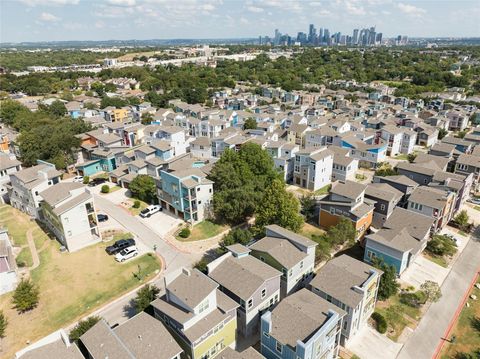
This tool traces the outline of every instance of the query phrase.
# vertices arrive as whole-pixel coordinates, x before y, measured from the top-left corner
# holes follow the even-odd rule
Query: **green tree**
[[[393,168],[391,164],[387,162],[382,162],[384,163],[379,163],[377,168],[375,172],[375,176],[379,176],[383,177],[388,176],[398,175],[398,174],[397,170]]]
[[[413,163],[415,160],[417,156],[417,154],[415,153],[411,153],[407,155],[407,158],[409,163]]]
[[[24,279],[22,278],[13,294],[12,302],[17,310],[21,313],[34,309],[37,305],[39,300],[39,288],[28,279]]]
[[[439,129],[438,135],[438,139],[441,140],[448,135],[448,131],[446,129],[440,128],[442,129]]]
[[[236,229],[232,229],[229,233],[225,235],[219,244],[222,251],[226,251],[226,247],[238,243],[243,245],[247,245],[250,241],[252,238],[252,234],[249,230],[245,230],[240,228],[234,228]]]
[[[354,226],[350,220],[342,216],[339,221],[335,226],[331,226],[328,230],[326,235],[330,238],[330,242],[335,245],[341,245],[347,243],[353,244],[355,240],[356,234],[356,230]]]
[[[3,312],[3,311],[0,310],[0,338],[6,337],[5,336],[6,329],[8,325],[8,321]]]
[[[25,115],[29,115],[30,112],[28,108],[18,102],[18,101],[8,99],[1,102],[0,111],[0,117],[3,123],[10,125],[14,125],[15,119],[19,116]]]
[[[313,194],[307,194],[302,196],[300,199],[301,209],[301,213],[304,215],[307,222],[313,221],[315,216],[316,202]]]
[[[457,133],[456,133],[455,137],[463,139],[467,133],[467,131],[463,130],[465,131],[460,131]]]
[[[137,314],[145,310],[149,306],[151,302],[155,300],[157,295],[160,293],[160,289],[154,285],[147,284],[141,288],[137,293],[136,297],[133,301],[136,312]]]
[[[461,210],[458,215],[454,217],[454,222],[463,230],[467,229],[469,225],[469,218],[468,214],[466,210]]]
[[[425,294],[426,298],[426,300],[432,302],[436,302],[440,299],[442,295],[441,290],[438,284],[439,283],[437,283],[433,281],[427,280],[420,286],[420,290]]]
[[[149,113],[144,113],[141,118],[141,123],[144,125],[150,125],[153,120],[153,115]]]
[[[270,224],[275,224],[291,230],[295,232],[299,231],[304,223],[303,218],[300,214],[300,204],[297,198],[291,193],[287,192],[284,182],[276,178],[266,190],[263,203],[258,208],[256,218],[256,226],[260,229]]]
[[[257,127],[257,123],[255,119],[250,117],[246,119],[244,124],[243,127],[244,130],[251,129],[256,129]]]
[[[454,242],[449,238],[445,236],[441,235],[434,235],[432,239],[428,241],[426,248],[428,252],[436,256],[450,256],[456,253],[457,249]]]
[[[153,178],[147,175],[137,175],[132,181],[129,186],[129,190],[131,191],[133,197],[148,203],[152,203],[156,202],[156,187],[155,182]]]
[[[71,331],[69,335],[69,337],[70,341],[74,342],[78,342],[81,336],[84,334],[102,319],[98,316],[91,316],[87,318],[78,322],[75,326]]]
[[[384,261],[376,257],[373,261],[373,265],[377,268],[383,271],[383,275],[381,277],[379,285],[378,294],[378,299],[382,301],[385,300],[394,295],[398,292],[400,286],[397,280],[397,275],[395,267],[387,265]]]

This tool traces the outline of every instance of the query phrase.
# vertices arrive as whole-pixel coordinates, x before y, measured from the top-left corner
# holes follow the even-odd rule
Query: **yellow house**
[[[219,290],[217,283],[196,269],[192,271],[183,268],[180,273],[175,273],[165,276],[166,295],[152,302],[155,317],[163,322],[180,345],[189,359],[213,358],[223,351],[227,347],[234,349],[236,342],[237,317],[236,312],[239,305]]]

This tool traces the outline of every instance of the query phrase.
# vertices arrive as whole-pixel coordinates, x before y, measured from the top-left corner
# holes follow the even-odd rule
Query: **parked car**
[[[73,182],[79,182],[79,183],[83,182],[84,179],[83,176],[76,176],[73,178]]]
[[[480,205],[480,198],[476,197],[471,198],[467,199],[467,202],[469,202],[476,205]]]
[[[91,180],[90,179],[89,186],[91,187],[98,186],[96,185],[102,184],[108,181],[104,178],[95,178]]]
[[[147,218],[156,213],[162,211],[162,207],[159,205],[151,205],[149,206],[140,212],[140,216],[143,218]]]
[[[136,244],[134,238],[129,238],[131,239],[123,239],[116,241],[113,245],[106,247],[106,252],[110,255],[115,254],[126,248],[133,246]]]
[[[123,262],[138,255],[138,252],[136,247],[135,246],[131,246],[131,247],[126,248],[121,251],[115,255],[115,260],[119,262]]]
[[[108,221],[109,218],[108,215],[104,214],[98,214],[97,216],[98,222],[103,222]]]

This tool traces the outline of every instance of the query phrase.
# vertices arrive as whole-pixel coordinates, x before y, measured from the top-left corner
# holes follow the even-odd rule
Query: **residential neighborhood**
[[[475,324],[465,326],[464,315],[473,315],[472,323],[480,321],[479,313],[480,215],[480,54],[475,46],[419,45],[407,50],[408,37],[386,38],[374,28],[355,29],[352,35],[332,34],[313,25],[295,38],[275,30],[275,36],[255,39],[259,44],[178,45],[87,50],[52,50],[52,59],[58,51],[100,56],[95,63],[42,66],[2,66],[0,109],[0,357],[20,359],[68,358],[209,359],[319,359],[474,358],[480,351],[464,341],[478,334]],[[335,75],[332,63],[382,61],[408,56],[395,70],[404,77],[372,79],[361,71]],[[439,60],[442,77],[431,88],[414,62],[433,62]],[[33,92],[28,89],[30,76],[38,83],[57,75],[58,88]],[[321,58],[321,79],[287,75],[309,70]],[[412,66],[411,74],[400,67]]]

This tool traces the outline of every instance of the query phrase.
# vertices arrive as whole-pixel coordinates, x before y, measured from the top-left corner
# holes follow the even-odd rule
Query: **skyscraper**
[[[376,43],[381,45],[382,41],[382,33],[377,33],[376,38]]]
[[[311,44],[315,44],[316,40],[316,30],[313,24],[311,24],[309,25],[308,42]]]
[[[323,38],[324,34],[323,28],[319,28],[318,41],[319,44],[323,44],[324,40]]]
[[[280,42],[281,33],[280,33],[278,29],[275,29],[274,44],[274,45],[278,45]]]
[[[354,29],[353,34],[352,43],[353,45],[357,45],[358,43],[358,37],[359,31],[358,29]]]

